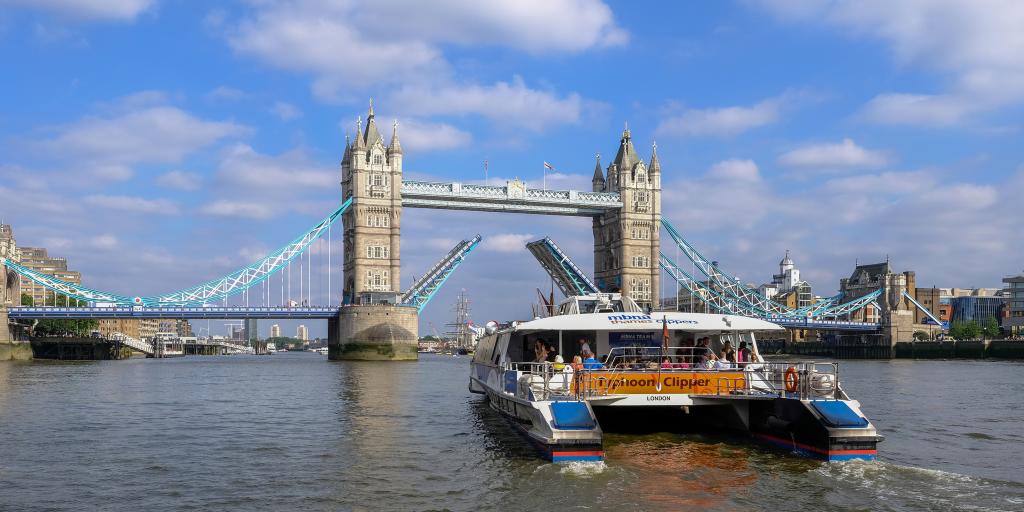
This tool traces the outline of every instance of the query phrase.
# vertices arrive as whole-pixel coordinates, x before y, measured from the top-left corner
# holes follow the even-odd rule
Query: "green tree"
[[[987,338],[994,338],[999,337],[1001,333],[999,325],[997,320],[994,316],[989,316],[985,321],[982,328],[982,334]]]
[[[63,336],[67,335],[86,336],[98,327],[98,321],[91,319],[45,319],[39,321],[35,326],[34,330],[36,334],[46,336]],[[46,304],[57,304],[63,307],[85,307],[88,303],[63,295],[55,295],[49,291],[46,300]],[[22,293],[21,302],[23,306],[34,306],[33,297]]]
[[[927,341],[929,338],[929,334],[924,331],[915,331],[913,334],[914,339],[917,341]]]
[[[982,334],[982,329],[978,324],[978,323],[972,320],[967,322],[954,322],[951,326],[949,332],[949,336],[956,340],[969,340],[978,339]]]

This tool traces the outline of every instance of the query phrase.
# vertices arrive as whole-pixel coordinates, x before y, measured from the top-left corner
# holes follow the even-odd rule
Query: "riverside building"
[[[1005,332],[1012,336],[1016,336],[1024,334],[1024,271],[1019,275],[1002,278],[1002,282],[1006,284],[1003,293],[1006,303],[1006,314],[1002,320],[1002,327]]]

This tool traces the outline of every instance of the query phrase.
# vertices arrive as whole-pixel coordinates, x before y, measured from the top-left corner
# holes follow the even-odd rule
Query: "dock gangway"
[[[599,292],[598,288],[588,276],[580,269],[550,237],[546,237],[526,244],[527,249],[531,252],[566,297],[589,294]]]
[[[154,345],[146,341],[129,336],[119,332],[114,332],[109,338],[120,343],[123,345],[150,356],[154,355],[155,353]]]
[[[403,294],[400,300],[402,304],[414,306],[421,312],[445,282],[464,260],[469,253],[478,246],[483,238],[478,234],[471,239],[459,242],[451,251],[432,267]]]

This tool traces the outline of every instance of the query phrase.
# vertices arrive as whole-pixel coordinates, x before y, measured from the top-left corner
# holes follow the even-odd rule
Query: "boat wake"
[[[602,461],[595,462],[573,461],[574,462],[562,463],[559,464],[561,474],[579,477],[590,477],[601,474],[607,469],[607,465]]]
[[[845,461],[824,463],[810,473],[828,482],[843,484],[831,486],[847,504],[862,503],[872,509],[887,509],[902,510],[911,504],[931,510],[958,510],[1001,511],[1019,509],[1024,505],[1024,484],[963,475],[944,471],[896,464],[883,461]]]

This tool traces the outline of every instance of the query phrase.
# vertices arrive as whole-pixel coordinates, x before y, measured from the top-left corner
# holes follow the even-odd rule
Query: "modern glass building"
[[[1004,302],[1003,297],[981,296],[967,296],[963,297],[953,297],[948,300],[952,306],[952,323],[975,321],[981,325],[990,318],[995,318],[998,322],[1000,309]]]

